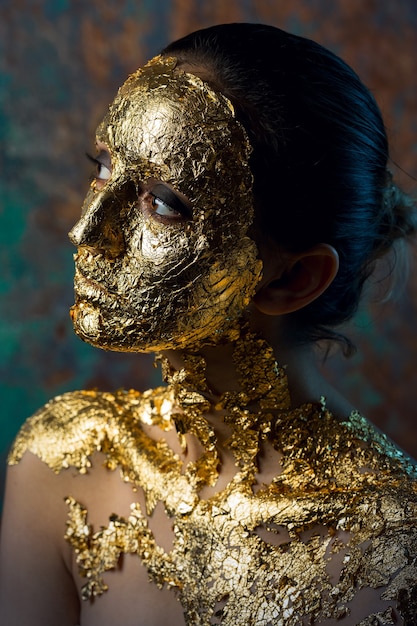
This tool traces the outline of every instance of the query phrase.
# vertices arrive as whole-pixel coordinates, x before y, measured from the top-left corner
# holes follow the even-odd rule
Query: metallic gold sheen
[[[124,351],[155,351],[217,342],[220,338],[236,336],[235,323],[249,304],[261,275],[262,263],[257,257],[257,247],[247,234],[253,218],[252,177],[248,162],[251,149],[245,131],[236,119],[230,101],[196,77],[176,68],[176,59],[157,57],[129,77],[120,89],[106,116],[96,132],[98,141],[106,145],[111,157],[112,176],[99,188],[94,184],[86,197],[81,218],[70,233],[70,238],[77,246],[75,284],[76,303],[72,309],[72,317],[76,333],[87,342],[102,348]],[[175,220],[162,220],[150,211],[146,193],[151,191],[156,181],[161,181],[187,198],[192,207],[192,216]]]
[[[185,369],[174,373],[166,361],[162,364],[169,385],[143,394],[133,391],[68,393],[53,400],[27,422],[16,441],[8,462],[17,464],[26,450],[33,452],[56,473],[73,466],[81,472],[89,471],[91,454],[99,450],[105,453],[109,469],[120,469],[122,477],[144,492],[147,511],[134,501],[128,519],[113,514],[107,527],[96,531],[88,523],[88,502],[81,504],[68,495],[69,516],[66,537],[75,550],[80,573],[86,578],[83,598],[101,595],[106,589],[102,574],[116,566],[123,552],[137,554],[148,569],[152,581],[176,589],[188,625],[221,624],[225,626],[290,626],[325,623],[330,617],[350,626],[350,606],[365,589],[379,589],[384,605],[377,615],[364,610],[359,626],[379,624],[417,624],[417,472],[411,462],[356,412],[345,422],[337,421],[327,410],[324,401],[291,409],[285,371],[276,364],[268,344],[244,330],[236,343],[235,356],[243,391],[225,394],[215,408],[230,426],[232,434],[227,444],[236,460],[236,474],[225,488],[215,490],[219,463],[215,432],[204,415],[211,411],[203,361],[198,355],[188,355]],[[180,438],[190,431],[201,441],[203,451],[197,461],[185,466],[162,438],[176,428]],[[170,553],[157,544],[151,530],[151,513],[160,500],[173,524],[175,537]],[[258,462],[264,445],[272,445],[280,459],[275,478],[266,484],[257,484]],[[162,429],[159,442],[144,433],[150,423]],[[213,496],[202,498],[202,488],[214,484]]]

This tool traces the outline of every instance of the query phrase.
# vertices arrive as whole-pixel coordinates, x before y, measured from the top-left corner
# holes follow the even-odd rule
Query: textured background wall
[[[167,42],[197,28],[223,22],[242,21],[266,22],[317,40],[339,54],[353,66],[376,95],[384,114],[392,144],[392,159],[416,178],[417,174],[417,57],[416,52],[417,6],[413,0],[216,0],[204,3],[197,0],[73,0],[0,0],[0,328],[0,450],[3,456],[22,421],[50,397],[65,390],[90,387],[111,388],[122,386],[147,387],[159,380],[147,356],[107,354],[89,347],[73,336],[67,311],[72,303],[72,249],[65,235],[78,217],[90,170],[83,153],[92,149],[95,126],[126,75],[160,50]],[[412,454],[417,455],[417,425],[415,405],[417,398],[417,334],[416,330],[417,274],[415,268],[405,292],[398,301],[382,307],[364,306],[351,333],[359,345],[359,354],[349,362],[334,357],[325,368],[354,403]],[[408,189],[416,191],[417,183],[403,174],[402,179]]]

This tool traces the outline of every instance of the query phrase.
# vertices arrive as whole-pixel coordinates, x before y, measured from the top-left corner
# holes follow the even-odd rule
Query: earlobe
[[[284,267],[259,289],[255,295],[253,301],[258,310],[267,315],[283,315],[293,312],[306,306],[321,295],[328,287],[336,276],[339,265],[339,258],[335,249],[327,244],[318,244],[312,248],[301,253],[288,255]]]

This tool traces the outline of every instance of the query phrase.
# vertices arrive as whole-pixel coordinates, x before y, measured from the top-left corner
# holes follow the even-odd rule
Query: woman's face
[[[260,278],[262,265],[255,244],[247,235],[253,216],[252,179],[248,164],[250,149],[244,130],[235,119],[232,107],[227,99],[213,91],[197,77],[175,70],[175,60],[157,57],[129,78],[122,87],[97,132],[97,175],[86,198],[81,218],[70,233],[70,238],[79,249],[75,257],[75,304],[71,310],[75,331],[85,341],[102,348],[126,351],[154,351],[198,346],[214,342],[235,332],[236,321],[247,307]]]

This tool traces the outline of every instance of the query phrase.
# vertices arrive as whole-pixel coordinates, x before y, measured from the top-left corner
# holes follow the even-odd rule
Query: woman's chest
[[[342,516],[326,526],[313,520],[320,508],[330,510],[328,497],[318,493],[303,497],[266,489],[254,493],[243,483],[236,482],[207,500],[201,500],[188,513],[169,515],[160,501],[151,514],[146,513],[146,499],[140,491],[126,516],[111,515],[107,523],[98,529],[89,525],[88,511],[74,500],[69,501],[70,512],[67,537],[73,547],[76,564],[78,585],[87,601],[83,603],[83,624],[114,624],[114,612],[123,617],[123,624],[140,624],[139,616],[152,616],[151,624],[173,623],[167,616],[177,615],[174,623],[201,624],[221,623],[225,625],[272,624],[300,625],[302,616],[314,616],[317,622],[325,617],[341,618],[348,612],[355,586],[378,586],[371,569],[394,556],[389,539],[373,544],[371,535],[365,541],[354,540],[353,533],[342,531]],[[386,568],[385,577],[405,565],[403,552]],[[342,511],[342,500],[334,494],[333,511]],[[310,527],[308,531],[297,532],[296,528]]]

